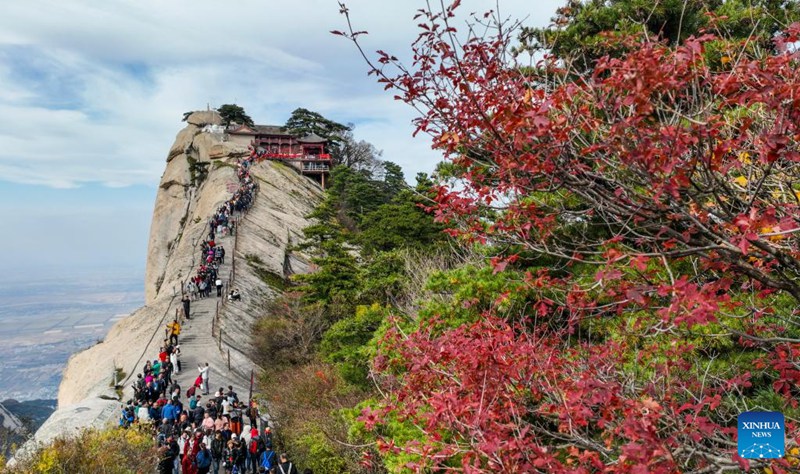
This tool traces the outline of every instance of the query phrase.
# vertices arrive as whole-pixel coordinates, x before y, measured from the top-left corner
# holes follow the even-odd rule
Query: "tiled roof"
[[[253,127],[249,127],[242,125],[238,125],[229,129],[227,133],[240,134],[251,134],[274,135],[288,135],[288,133],[284,132],[282,126],[270,125],[256,125]]]
[[[249,127],[242,125],[230,126],[227,133],[250,135],[268,135],[290,137],[291,135],[285,131],[282,126],[272,125],[256,125],[253,127]],[[326,143],[328,140],[313,133],[297,139],[297,142],[302,143]]]
[[[328,140],[319,136],[314,133],[310,134],[298,139],[298,142],[303,143],[324,143],[328,141]]]
[[[261,134],[278,135],[289,135],[283,129],[283,127],[274,125],[255,125],[256,131]]]

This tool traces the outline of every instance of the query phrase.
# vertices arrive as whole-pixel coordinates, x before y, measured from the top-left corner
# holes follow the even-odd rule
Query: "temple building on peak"
[[[321,184],[324,189],[329,176],[331,165],[331,156],[326,152],[325,147],[327,140],[313,133],[303,137],[296,137],[284,131],[283,127],[271,125],[256,125],[252,127],[237,124],[227,127],[226,132],[229,141],[252,147],[259,159],[264,159],[281,161],[299,170],[302,174],[310,177]]]

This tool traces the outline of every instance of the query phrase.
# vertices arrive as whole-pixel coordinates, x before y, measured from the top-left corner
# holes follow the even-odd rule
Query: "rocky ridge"
[[[104,341],[70,357],[58,393],[58,409],[37,432],[32,442],[46,442],[63,433],[89,426],[103,426],[117,419],[120,412],[120,395],[115,388],[114,377],[122,378],[124,400],[130,396],[129,380],[132,374],[140,373],[146,359],[156,354],[163,338],[163,328],[180,306],[180,288],[187,277],[192,275],[199,259],[199,244],[208,232],[207,219],[230,195],[237,185],[236,166],[238,159],[248,154],[247,148],[225,141],[219,128],[220,118],[215,112],[195,112],[187,118],[188,125],[179,132],[167,156],[167,164],[159,185],[151,224],[145,282],[145,306],[115,324]],[[290,250],[302,237],[302,229],[311,223],[306,217],[321,200],[322,191],[319,185],[280,163],[264,162],[252,166],[251,174],[259,183],[260,189],[250,210],[239,222],[236,254],[232,255],[234,237],[228,237],[222,242],[228,252],[226,264],[235,256],[235,277],[231,282],[243,295],[242,301],[221,306],[218,325],[222,330],[222,340],[212,339],[207,332],[216,311],[215,297],[192,307],[199,315],[183,330],[182,339],[201,341],[189,347],[191,352],[206,349],[202,354],[192,354],[183,349],[184,372],[194,371],[186,362],[208,361],[215,376],[210,385],[233,383],[244,394],[253,363],[248,358],[250,328],[267,300],[278,294],[281,279],[308,270],[307,258]],[[222,273],[227,280],[230,269]],[[226,370],[230,359],[231,371]]]

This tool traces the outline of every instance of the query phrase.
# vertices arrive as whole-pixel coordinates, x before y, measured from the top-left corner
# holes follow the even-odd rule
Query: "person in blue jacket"
[[[195,461],[198,471],[197,469],[198,474],[208,474],[212,463],[212,455],[210,451],[206,446],[204,442],[200,442],[200,448],[195,457]]]
[[[268,473],[276,464],[276,457],[275,453],[271,448],[267,447],[265,451],[262,453],[259,466],[265,468]]]

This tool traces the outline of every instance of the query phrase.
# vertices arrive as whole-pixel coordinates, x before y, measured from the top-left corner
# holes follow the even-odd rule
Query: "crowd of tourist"
[[[237,474],[265,472],[285,474],[298,474],[298,470],[284,454],[277,455],[273,450],[271,429],[261,416],[255,400],[241,401],[232,385],[209,394],[210,367],[208,363],[198,365],[194,383],[184,391],[175,376],[183,371],[179,341],[182,329],[178,317],[167,325],[166,336],[156,358],[147,361],[133,385],[134,397],[123,406],[119,425],[126,427],[136,424],[150,426],[158,443],[160,459],[157,472],[164,474],[191,474],[220,473]],[[225,249],[215,241],[218,236],[232,235],[235,231],[234,213],[246,211],[253,203],[257,185],[250,176],[250,168],[256,157],[255,153],[239,162],[237,173],[239,184],[237,191],[210,217],[208,237],[200,245],[202,259],[196,273],[182,289],[183,317],[191,320],[190,301],[210,297],[212,286],[217,288],[217,297],[223,297],[220,268],[225,262]],[[241,299],[238,289],[234,289],[226,296],[233,301]]]

